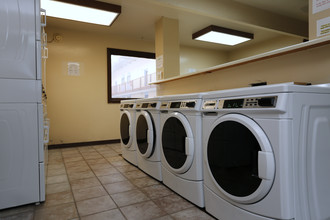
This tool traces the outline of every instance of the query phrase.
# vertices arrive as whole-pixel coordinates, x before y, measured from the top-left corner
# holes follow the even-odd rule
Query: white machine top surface
[[[146,98],[136,99],[136,103],[152,102],[156,102],[161,100],[161,97],[155,97],[151,98]]]
[[[180,100],[198,99],[202,99],[203,97],[206,93],[192,93],[188,94],[184,94],[172,95],[168,95],[159,97],[161,101],[165,101]]]
[[[330,94],[330,87],[313,85],[297,85],[293,82],[288,83],[261,86],[253,87],[238,88],[234,89],[222,90],[205,93],[204,92],[203,98],[205,99],[216,98],[227,97],[240,96],[260,94],[281,93],[311,93]]]
[[[136,103],[136,99],[131,99],[127,100],[121,100],[121,102],[119,103],[123,104],[127,104]]]

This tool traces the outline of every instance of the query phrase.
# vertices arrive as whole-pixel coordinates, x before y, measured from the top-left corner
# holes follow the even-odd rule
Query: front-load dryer
[[[124,159],[136,166],[137,164],[136,149],[134,137],[135,121],[135,117],[136,113],[135,110],[136,100],[122,100],[120,106],[120,133],[121,139],[122,155]]]
[[[247,220],[286,219],[313,220],[330,219],[330,173],[328,169],[330,165],[330,89],[286,83],[273,85],[212,92],[204,96],[202,109],[203,113],[204,190],[206,211],[222,220],[242,219]]]
[[[137,151],[137,157],[138,167],[146,173],[158,180],[162,181],[161,169],[160,148],[160,110],[160,104],[159,97],[154,98],[142,99],[137,100],[136,106],[135,140]]]
[[[174,191],[193,203],[200,207],[204,207],[203,185],[202,164],[202,141],[201,137],[202,119],[200,109],[202,101],[201,94],[188,94],[169,97],[163,97],[161,103],[160,123],[161,127],[161,159],[162,167],[163,183]]]

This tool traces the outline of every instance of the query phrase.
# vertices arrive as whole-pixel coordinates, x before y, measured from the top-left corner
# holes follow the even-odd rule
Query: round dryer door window
[[[138,149],[138,151],[142,157],[147,158],[148,158],[152,155],[154,150],[155,136],[155,131],[153,121],[150,115],[147,111],[142,111],[138,116],[137,114],[136,131],[136,138]]]
[[[218,119],[214,124],[208,139],[207,148],[207,164],[214,181],[220,190],[230,199],[240,203],[253,203],[262,199],[269,191],[273,182],[275,171],[275,166],[274,157],[270,143],[266,135],[257,123],[251,119],[242,115],[236,114],[229,114]]]
[[[173,171],[177,173],[183,173],[187,171],[191,165],[193,160],[194,146],[193,136],[191,128],[188,121],[185,116],[180,113],[176,112],[175,113],[171,113],[164,123],[162,130],[162,150],[166,160],[168,167]]]
[[[130,145],[131,141],[131,119],[130,115],[128,111],[124,111],[121,116],[120,123],[120,129],[121,139],[122,143],[126,146]]]

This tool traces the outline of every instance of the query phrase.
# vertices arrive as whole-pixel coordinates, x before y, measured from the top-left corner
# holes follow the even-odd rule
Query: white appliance
[[[206,211],[222,220],[242,219],[249,220],[284,219],[313,220],[330,219],[330,174],[329,170],[330,164],[330,89],[313,86],[294,85],[294,83],[273,85],[220,91],[205,95],[202,108],[203,114],[204,187]]]
[[[188,200],[200,207],[204,207],[203,185],[202,164],[202,119],[200,110],[202,102],[202,94],[188,94],[170,97],[162,97],[160,110],[161,142],[161,156],[163,183],[176,192]]]
[[[41,103],[42,84],[41,81],[41,41],[40,2],[37,0],[19,0],[15,1],[7,0],[1,0],[0,5],[0,105],[0,209],[7,208],[32,203],[37,203],[45,200],[45,188],[43,136],[43,107]]]
[[[154,98],[144,99],[138,99],[136,102],[136,112],[135,135],[135,139],[137,154],[138,167],[145,172],[156,179],[162,181],[161,169],[160,146],[160,104],[159,97]]]
[[[124,159],[136,166],[137,166],[136,147],[136,145],[134,135],[135,123],[135,119],[136,111],[135,113],[136,100],[122,100],[120,106],[120,133],[121,137],[122,155]]]

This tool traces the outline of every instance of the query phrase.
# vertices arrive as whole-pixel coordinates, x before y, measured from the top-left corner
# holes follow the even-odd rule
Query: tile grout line
[[[89,216],[117,209],[123,217],[127,220],[127,216],[123,213],[122,208],[138,204],[141,204],[145,202],[150,201],[160,210],[165,214],[157,217],[158,218],[169,216],[171,219],[173,214],[178,213],[185,210],[191,209],[192,207],[200,209],[203,212],[207,214],[204,209],[198,207],[177,193],[172,190],[164,184],[143,171],[139,167],[132,164],[127,161],[122,157],[121,153],[114,149],[114,146],[108,145],[103,145],[102,144],[103,148],[99,148],[96,146],[85,146],[94,151],[102,157],[100,158],[93,159],[97,161],[102,158],[113,168],[121,175],[124,176],[127,181],[134,186],[135,189],[128,190],[123,192],[127,192],[137,190],[142,193],[146,196],[147,200],[130,204],[125,205],[120,207],[114,199],[110,193],[105,187],[106,184],[103,184],[99,178],[105,175],[97,176],[94,170],[92,166],[88,160],[84,155],[83,151],[79,148],[71,148],[76,150],[82,158],[81,162],[82,161],[87,164],[88,167],[96,178],[99,184],[101,184],[102,188],[111,199],[116,206],[115,208],[94,213],[82,216],[79,214],[77,203],[80,201],[77,201],[74,195],[72,186],[68,171],[68,166],[65,160],[64,154],[65,150],[61,149],[59,150],[61,160],[64,166],[65,172],[70,188],[70,192],[72,196],[77,215],[79,219]],[[141,179],[146,177],[133,178],[128,178],[125,173],[135,171],[129,171],[119,170],[118,167],[123,167],[126,165],[120,166],[121,165],[116,166],[112,164],[112,162],[107,158],[117,157],[120,156],[122,160],[126,162],[131,166],[138,169],[139,171],[143,173],[149,178],[150,178],[156,182],[155,184],[140,186],[135,184],[133,180]],[[166,209],[159,205],[156,201],[173,194],[178,196],[186,202],[187,202],[193,206],[191,207],[184,208],[173,213],[167,212]],[[152,196],[146,193],[147,192],[144,188],[153,186],[160,185],[164,187],[171,192],[171,194],[153,198]],[[106,149],[108,148],[115,152],[114,156],[107,157],[103,154],[107,151],[102,152],[102,149]],[[49,165],[47,168],[47,178],[49,173]],[[35,218],[35,213],[36,209],[35,208],[33,214]],[[122,192],[113,193],[113,195],[121,193]],[[90,186],[85,189],[91,188],[94,186]],[[87,155],[91,152],[87,151]],[[74,162],[79,162],[77,161],[71,161]],[[97,162],[94,164],[98,164]],[[97,196],[96,198],[101,196]]]
[[[126,216],[122,212],[119,206],[118,205],[107,190],[104,186],[103,184],[98,177],[99,176],[96,176],[96,174],[94,175],[97,177],[99,181],[100,181],[101,185],[105,191],[106,191],[109,196],[113,201],[116,205],[117,208],[124,218],[127,220]],[[109,163],[110,163],[113,168],[120,173],[121,173],[116,167],[111,164],[111,162],[106,159],[102,153],[101,153],[96,149],[97,152]],[[117,154],[118,155],[120,154],[115,151]],[[108,147],[111,147],[112,151],[113,150],[111,146]],[[94,173],[93,169],[92,172]]]
[[[61,154],[63,159],[63,163],[65,167],[65,172],[67,176],[68,182],[70,186],[72,196],[75,208],[76,208],[77,216],[79,220],[81,218],[78,211],[77,203],[74,196],[72,187],[71,182],[69,178],[69,176],[67,170],[67,166],[64,159],[63,155],[63,151],[61,149]]]
[[[177,213],[169,213],[164,209],[158,205],[155,201],[158,199],[160,199],[168,196],[170,195],[167,195],[155,198],[150,197],[149,195],[144,193],[143,187],[140,188],[140,187],[134,184],[131,180],[132,179],[127,178],[128,181],[133,185],[140,191],[147,196],[149,200],[147,201],[152,201],[159,209],[165,213],[166,214],[158,217],[156,218],[164,217],[168,215],[171,216],[171,215]],[[143,171],[144,170],[139,169],[139,168],[123,158],[121,154],[117,154],[121,156],[123,160],[129,163],[129,165],[136,167],[138,169],[149,177],[158,182],[157,183],[157,184],[151,185],[150,186],[158,185],[158,184],[164,186],[168,190],[169,190],[173,193],[181,198],[185,201],[193,205],[193,207],[197,207],[196,206],[178,194],[160,181],[159,181]],[[146,202],[146,201],[136,203],[127,205],[120,207],[116,204],[118,207],[118,208],[125,218],[127,217],[122,213],[121,208],[129,206],[136,204],[140,204]],[[109,161],[98,151],[109,163],[113,166],[110,161]],[[190,208],[186,208],[179,211],[178,212],[189,209],[192,207],[188,207]],[[111,198],[113,198],[107,190],[105,189]],[[125,192],[133,191],[134,190],[129,190]],[[102,186],[104,185],[101,182]],[[113,193],[116,194],[120,194],[118,193]],[[118,169],[114,166],[116,169],[116,170]],[[141,178],[137,178],[135,179],[139,179]],[[121,173],[120,171],[117,172]]]
[[[119,207],[117,203],[116,203],[111,195],[108,191],[104,186],[104,184],[100,181],[99,176],[97,176],[93,169],[88,162],[84,156],[82,156],[84,160],[87,164],[97,179],[100,183],[102,187],[110,198],[111,198],[116,206],[116,208],[122,215],[125,219],[127,219],[125,215],[122,212],[121,207]],[[122,174],[117,168],[116,166],[112,165],[110,161],[100,152],[92,146],[93,149],[99,153],[102,157],[104,159],[119,173]],[[109,210],[105,210],[105,211],[94,213],[88,214],[90,215],[82,216],[83,217],[84,217],[92,215],[99,213],[105,212],[109,211]],[[116,157],[117,156],[121,154],[115,151],[113,151],[117,153]],[[113,150],[111,146],[109,146],[112,150]],[[110,209],[110,210],[114,210],[115,209]],[[127,180],[130,182],[128,178]],[[132,184],[134,185],[133,182]],[[91,188],[90,186],[89,188]],[[95,198],[97,198],[96,196]]]

